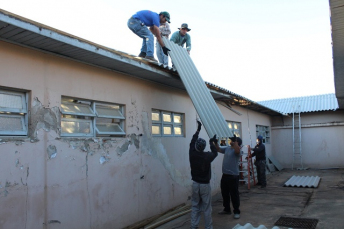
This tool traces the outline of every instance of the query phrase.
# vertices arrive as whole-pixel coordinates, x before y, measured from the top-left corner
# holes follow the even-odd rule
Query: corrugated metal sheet
[[[297,97],[281,99],[261,101],[257,102],[265,106],[285,114],[293,113],[296,108],[300,105],[300,112],[304,113],[307,112],[329,111],[333,111],[339,108],[337,100],[335,94],[324,94],[322,95],[315,95],[311,96]]]
[[[163,37],[164,44],[172,51],[169,53],[173,63],[174,64],[187,91],[198,113],[207,132],[209,137],[211,137],[216,134],[221,138],[227,138],[233,136],[232,132],[229,128],[223,116],[210,93],[196,67],[186,50],[180,46],[169,40]]]
[[[247,223],[243,226],[242,226],[239,224],[238,224],[231,229],[267,229],[267,227],[263,225],[259,225],[258,227],[255,227],[249,223]],[[279,227],[275,226],[273,227],[271,228],[273,229],[279,229]]]
[[[317,187],[319,183],[321,178],[317,176],[297,176],[293,175],[284,185],[284,186],[289,187],[304,187],[315,188]]]
[[[334,80],[335,86],[336,96],[338,99],[340,109],[344,109],[344,0],[330,0],[331,21],[332,37],[333,63],[334,71]]]

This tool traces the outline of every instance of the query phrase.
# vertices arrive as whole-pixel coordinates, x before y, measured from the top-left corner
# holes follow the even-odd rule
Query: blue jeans
[[[147,26],[144,25],[143,22],[138,19],[130,18],[127,24],[129,29],[138,36],[143,39],[143,41],[141,51],[142,52],[146,53],[146,56],[154,57],[154,37],[153,35],[147,27]]]
[[[156,54],[159,61],[161,63],[165,65],[168,65],[168,56],[164,54],[161,46],[158,41],[157,43],[156,41]]]
[[[200,219],[202,210],[204,212],[205,222],[205,229],[213,229],[212,222],[212,216],[211,195],[211,188],[209,183],[207,184],[201,184],[194,181],[193,180],[192,189],[192,196],[191,203],[192,201],[191,221],[191,229],[197,229]]]

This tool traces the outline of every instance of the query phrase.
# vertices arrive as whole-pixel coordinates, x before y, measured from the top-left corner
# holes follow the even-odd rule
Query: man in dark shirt
[[[195,134],[194,134],[190,143],[189,154],[189,158],[191,169],[191,174],[193,182],[192,187],[192,197],[191,228],[194,229],[198,228],[199,220],[200,222],[201,212],[204,211],[205,223],[205,229],[212,229],[212,219],[211,215],[212,211],[211,202],[211,187],[209,183],[211,178],[211,162],[218,156],[216,145],[218,146],[216,135],[212,138],[209,141],[211,152],[204,152],[206,145],[206,141],[203,139],[198,137],[202,125],[198,120],[198,128]]]
[[[258,136],[256,146],[252,149],[250,149],[254,152],[251,154],[251,158],[252,157],[256,156],[256,159],[255,164],[257,172],[258,182],[256,185],[261,185],[261,188],[265,188],[266,186],[266,156],[265,145],[261,142],[263,141],[263,137],[262,136]]]

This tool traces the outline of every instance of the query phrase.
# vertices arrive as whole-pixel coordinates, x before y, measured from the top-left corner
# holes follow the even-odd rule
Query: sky
[[[192,47],[191,57],[204,81],[209,82],[252,100],[257,101],[313,95],[335,93],[332,56],[330,14],[328,0],[192,0],[178,0],[168,1],[144,0],[0,0],[0,8],[10,12],[82,38],[107,47],[131,54],[138,55],[142,44],[142,40],[129,30],[127,26],[128,19],[136,12],[142,10],[150,10],[155,12],[168,11],[171,17],[170,26],[173,34],[183,22],[189,24]]]

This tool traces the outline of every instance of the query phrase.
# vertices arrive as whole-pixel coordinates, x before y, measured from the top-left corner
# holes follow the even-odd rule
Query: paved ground
[[[344,228],[344,169],[310,170],[294,170],[284,169],[284,170],[267,175],[268,185],[266,189],[261,189],[254,187],[249,190],[244,186],[240,186],[241,212],[241,219],[234,219],[232,215],[218,215],[217,213],[223,209],[222,204],[222,199],[220,195],[213,197],[213,225],[214,229],[233,228],[236,224],[244,225],[249,223],[256,227],[260,225],[264,225],[269,229],[273,227],[275,222],[282,216],[306,218],[314,218],[319,220],[316,228],[327,228],[331,229]],[[303,176],[319,176],[321,179],[318,188],[313,188],[283,187],[283,185],[292,175]],[[190,228],[190,213],[189,213],[157,228],[160,229],[185,229]],[[200,229],[204,229],[203,216],[200,225]]]

